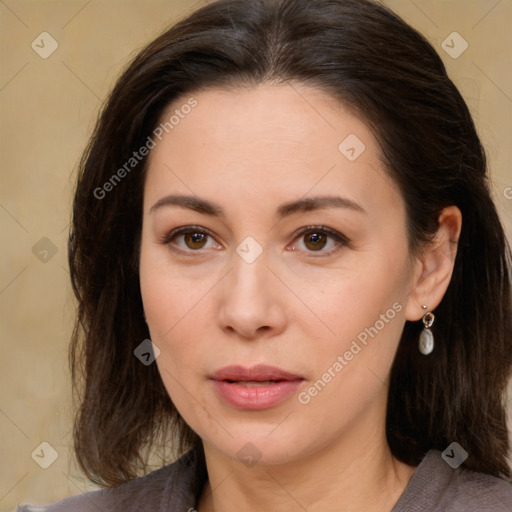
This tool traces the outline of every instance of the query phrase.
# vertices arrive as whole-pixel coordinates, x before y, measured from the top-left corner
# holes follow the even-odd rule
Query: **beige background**
[[[70,454],[71,402],[67,362],[67,348],[74,306],[68,282],[66,243],[69,210],[77,162],[102,102],[122,68],[136,51],[168,25],[202,4],[202,0],[130,1],[102,0],[34,1],[0,0],[0,110],[1,126],[0,149],[2,180],[0,195],[0,219],[4,249],[1,254],[0,299],[1,312],[0,421],[0,511],[11,511],[18,502],[46,503],[90,488],[74,466]],[[512,233],[512,162],[510,138],[512,130],[512,67],[510,62],[512,10],[512,0],[388,0],[388,4],[429,38],[446,62],[450,74],[467,100],[488,153],[495,194],[509,237]],[[452,31],[458,31],[469,44],[468,50],[454,60],[440,46]],[[30,456],[42,441],[50,443],[59,456],[48,469],[42,469]],[[58,50],[44,60],[30,46],[42,32],[48,32],[58,43]]]

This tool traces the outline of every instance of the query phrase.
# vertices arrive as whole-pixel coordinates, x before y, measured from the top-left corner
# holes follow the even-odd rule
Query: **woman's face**
[[[181,415],[208,447],[227,456],[276,464],[297,459],[342,442],[369,443],[368,436],[383,433],[388,375],[405,320],[405,311],[411,290],[413,266],[408,250],[404,201],[384,172],[375,138],[365,124],[327,94],[305,85],[265,85],[243,90],[210,89],[198,93],[175,102],[162,118],[166,122],[177,110],[182,114],[151,151],[145,187],[140,267],[140,281],[146,319],[153,343],[161,350],[156,362],[166,389]]]

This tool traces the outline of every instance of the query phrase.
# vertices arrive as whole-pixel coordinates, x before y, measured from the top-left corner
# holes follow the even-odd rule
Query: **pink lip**
[[[216,371],[211,377],[215,388],[220,397],[233,407],[248,410],[260,410],[272,407],[282,402],[294,393],[304,380],[303,377],[287,372],[278,368],[264,365],[258,365],[251,368],[239,366],[229,366]],[[262,385],[244,386],[238,382],[262,382]],[[276,382],[263,384],[267,381],[274,381]]]

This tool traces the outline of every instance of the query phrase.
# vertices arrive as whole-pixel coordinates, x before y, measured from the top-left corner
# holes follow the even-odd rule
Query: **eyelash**
[[[350,242],[348,238],[339,232],[325,226],[312,225],[304,227],[295,234],[293,240],[296,241],[308,233],[313,233],[324,234],[336,241],[337,246],[328,250],[310,251],[304,251],[313,257],[329,256],[340,250],[344,247],[349,246]],[[177,228],[169,233],[159,242],[163,244],[171,246],[171,242],[181,235],[190,234],[203,234],[208,236],[214,238],[212,234],[207,230],[199,226],[190,225]],[[184,249],[177,247],[170,247],[173,251],[190,254],[194,252],[198,254],[205,251],[189,249]]]

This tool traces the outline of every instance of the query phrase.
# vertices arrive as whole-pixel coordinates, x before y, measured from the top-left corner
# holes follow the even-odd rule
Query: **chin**
[[[270,427],[266,424],[263,428],[261,424],[251,426],[241,425],[239,429],[229,428],[233,437],[223,435],[221,440],[201,436],[204,442],[210,445],[217,451],[234,460],[238,460],[250,467],[256,464],[275,465],[284,465],[300,459],[320,449],[322,444],[319,439],[317,443],[311,437],[312,428],[298,431],[296,423],[292,428],[285,428],[275,423]]]

